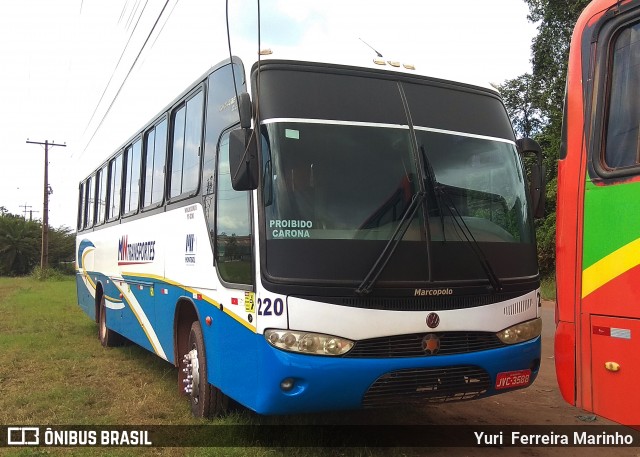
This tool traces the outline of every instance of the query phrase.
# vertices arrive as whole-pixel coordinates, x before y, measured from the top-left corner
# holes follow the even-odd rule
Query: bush
[[[65,262],[61,262],[54,268],[57,270],[62,274],[65,275],[75,275],[76,271],[75,266],[75,261],[69,261]]]
[[[69,274],[64,273],[57,269],[49,267],[45,268],[41,268],[39,265],[32,270],[31,277],[36,280],[43,281],[50,281],[48,280],[58,281],[66,278]]]

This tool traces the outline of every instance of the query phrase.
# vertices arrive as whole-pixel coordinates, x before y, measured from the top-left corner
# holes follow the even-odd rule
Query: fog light
[[[281,381],[280,385],[281,389],[285,392],[288,392],[292,390],[294,386],[294,380],[291,378],[287,378],[282,381]]]

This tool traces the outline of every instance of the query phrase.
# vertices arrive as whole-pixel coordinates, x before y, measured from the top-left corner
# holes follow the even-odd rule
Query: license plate
[[[516,371],[498,373],[496,379],[495,390],[505,389],[519,387],[528,385],[530,380],[531,374],[531,370],[529,369]]]

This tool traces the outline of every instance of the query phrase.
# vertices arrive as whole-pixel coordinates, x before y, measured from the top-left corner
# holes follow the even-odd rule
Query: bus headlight
[[[541,334],[542,326],[542,318],[537,318],[532,320],[521,323],[503,330],[497,333],[498,338],[505,344],[512,344],[519,343],[533,339],[537,337]]]
[[[264,334],[266,340],[274,347],[288,351],[319,355],[338,356],[346,353],[353,347],[354,342],[350,340],[334,336],[315,333],[273,329],[267,329]]]

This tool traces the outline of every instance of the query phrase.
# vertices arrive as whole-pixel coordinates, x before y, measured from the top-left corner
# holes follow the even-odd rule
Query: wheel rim
[[[188,353],[184,355],[183,362],[184,365],[183,372],[186,376],[183,382],[185,384],[184,388],[184,392],[190,396],[195,404],[198,404],[199,400],[199,365],[197,348],[193,347]]]

